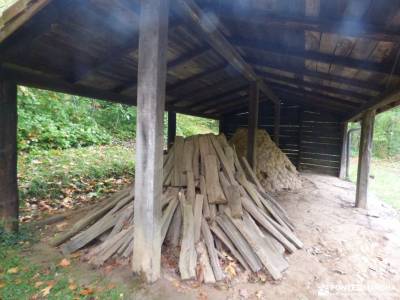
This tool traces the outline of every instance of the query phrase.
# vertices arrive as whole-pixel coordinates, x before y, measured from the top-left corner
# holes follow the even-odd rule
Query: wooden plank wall
[[[341,124],[338,117],[332,114],[301,106],[287,103],[283,103],[281,107],[281,118],[280,147],[298,169],[302,171],[308,171],[321,174],[326,174],[335,176],[339,175],[340,160],[341,156],[342,133]],[[247,127],[247,114],[224,116],[223,121],[222,132],[226,134],[228,138],[232,136],[237,128],[242,127]],[[273,106],[268,103],[263,103],[260,108],[259,123],[259,128],[266,129],[273,140],[274,134],[274,123]]]

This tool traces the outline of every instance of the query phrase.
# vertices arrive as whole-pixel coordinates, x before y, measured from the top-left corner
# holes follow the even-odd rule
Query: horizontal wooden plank
[[[339,172],[339,170],[338,168],[334,168],[322,166],[315,165],[309,164],[300,163],[299,168],[302,171],[306,171],[319,174],[329,175],[334,176],[338,176]]]

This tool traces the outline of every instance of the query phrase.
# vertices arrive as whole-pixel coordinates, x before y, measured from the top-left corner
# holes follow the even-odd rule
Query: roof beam
[[[318,84],[300,79],[292,78],[288,77],[267,72],[258,72],[264,79],[272,85],[276,84],[295,85],[299,87],[303,87],[310,88],[314,90],[319,93],[327,93],[334,94],[339,97],[342,96],[347,96],[352,98],[350,99],[346,99],[347,101],[357,103],[366,103],[371,96],[355,92],[348,90],[344,90],[339,88],[335,88]]]
[[[186,87],[185,86],[189,85],[194,82],[198,81],[202,81],[211,75],[222,71],[228,66],[224,63],[225,64],[220,64],[213,68],[209,69],[206,70],[195,75],[189,77],[183,80],[181,80],[176,83],[167,86],[167,93],[173,93],[180,89],[184,89]]]
[[[254,57],[246,56],[246,60],[251,64],[256,67],[265,67],[272,68],[278,70],[287,72],[294,73],[300,76],[307,76],[317,78],[317,79],[331,81],[337,83],[342,83],[347,85],[370,90],[376,92],[382,92],[383,86],[375,83],[346,77],[339,75],[325,73],[314,71],[307,69],[304,65],[300,67],[296,67],[285,65],[279,64],[275,62],[269,62],[258,59]]]
[[[51,0],[38,0],[36,1],[32,0],[27,1],[18,1],[11,6],[6,10],[2,13],[0,20],[0,43],[4,42],[5,40],[20,28],[25,25],[28,21],[45,7],[51,3]]]
[[[136,96],[133,97],[99,89],[71,83],[55,75],[51,75],[36,71],[20,67],[15,65],[6,64],[0,66],[0,78],[6,78],[15,80],[20,85],[47,90],[90,98],[102,100],[129,105],[136,105]],[[166,110],[196,116],[214,119],[218,119],[218,116],[214,114],[205,114],[193,111],[186,108],[173,106],[174,105],[166,105]]]
[[[221,31],[218,24],[217,24],[203,12],[193,0],[175,0],[179,5],[180,9],[184,12],[184,16],[197,28],[198,28],[212,48],[231,64],[232,66],[250,82],[259,81],[259,78],[251,66],[245,62],[245,61],[238,51],[230,44]],[[279,100],[270,88],[264,82],[260,82],[260,89],[269,99],[275,103],[279,102]]]
[[[232,44],[243,49],[253,49],[273,53],[284,57],[288,57],[311,60],[314,61],[319,62],[361,70],[372,72],[378,72],[387,74],[391,74],[393,64],[385,64],[363,60],[360,60],[347,57],[323,53],[317,51],[313,51],[301,49],[296,49],[287,47],[279,46],[275,44],[237,38],[231,39]],[[394,70],[394,74],[400,75],[400,71],[398,68]]]
[[[340,98],[335,97],[321,93],[313,91],[309,91],[307,90],[303,87],[297,87],[297,88],[281,84],[275,83],[270,85],[274,88],[274,90],[286,92],[289,91],[303,95],[305,93],[308,95],[317,97],[331,101],[332,103],[335,102],[337,103],[355,107],[357,104],[359,107],[359,104],[351,102],[346,99]]]
[[[383,107],[400,100],[400,89],[398,88],[386,92],[367,103],[357,110],[356,112],[346,119],[346,122],[353,122],[361,118],[364,113],[369,110],[376,110],[382,107]]]
[[[199,57],[200,57],[210,50],[208,47],[202,47],[200,48],[199,48],[182,55],[174,60],[168,62],[167,69],[167,73],[173,70],[174,69],[186,64],[187,63]],[[124,93],[127,89],[128,90],[135,88],[137,84],[136,80],[133,81],[128,83],[124,83],[113,90],[116,92]]]
[[[230,90],[234,90],[238,88],[238,85],[241,89],[244,83],[242,76],[237,78],[232,78],[225,80],[220,81],[215,84],[207,86],[203,86],[196,90],[192,90],[189,94],[179,95],[174,95],[172,100],[167,101],[167,103],[172,104],[183,102],[187,102],[189,104],[185,107],[193,107],[205,100],[217,97],[218,93],[223,94]],[[246,86],[248,85],[246,82]]]
[[[381,41],[397,42],[400,41],[400,31],[388,29],[384,27],[361,21],[341,19],[342,20],[323,19],[319,17],[314,17],[271,15],[260,10],[250,9],[247,4],[240,7],[226,4],[218,2],[218,7],[206,6],[211,10],[216,12],[225,25],[233,22],[242,22],[256,26],[261,29],[267,27],[270,29],[277,28],[296,30],[302,30],[335,33],[343,36],[359,37]]]

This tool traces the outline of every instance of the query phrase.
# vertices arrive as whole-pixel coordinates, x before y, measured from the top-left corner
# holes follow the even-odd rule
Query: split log
[[[249,270],[251,270],[250,269],[244,258],[242,256],[237,250],[230,240],[220,227],[215,223],[210,226],[211,231],[217,236],[217,237],[228,249],[231,253],[239,262],[242,265],[244,269]]]
[[[228,206],[230,207],[232,215],[235,218],[239,218],[241,217],[243,213],[241,201],[240,196],[240,191],[239,187],[235,184],[230,184],[225,177],[225,176],[222,171],[221,173],[220,171],[220,181],[227,200],[228,202]]]
[[[174,246],[172,247],[176,247],[179,245],[181,234],[182,216],[181,207],[179,204],[176,209],[170,226],[167,233],[167,239],[170,245]]]
[[[58,235],[49,243],[53,246],[59,246],[67,240],[79,233],[83,229],[92,224],[101,218],[113,208],[121,199],[125,197],[129,197],[129,189],[131,188],[127,188],[115,194],[109,199],[109,203],[103,207],[100,208],[88,216],[74,224],[74,225],[70,230],[63,234]]]
[[[222,168],[227,176],[230,183],[234,184],[236,181],[234,177],[234,169],[231,168],[228,160],[225,155],[225,153],[215,136],[211,135],[210,138],[212,144],[217,154],[218,158],[221,163]]]
[[[214,155],[206,155],[205,160],[205,175],[206,185],[208,200],[210,204],[222,204],[227,202],[224,194],[223,194],[219,180],[219,176],[217,166],[217,157]]]
[[[204,281],[206,283],[215,283],[216,281],[214,275],[207,252],[207,251],[203,241],[202,243],[202,241],[197,244],[196,248],[199,260],[200,268],[202,274],[197,274],[197,277],[200,282]],[[199,278],[201,278],[204,280],[199,280]]]
[[[195,279],[196,275],[197,254],[195,249],[194,238],[194,219],[193,212],[192,203],[188,202],[185,197],[183,193],[180,193],[180,199],[181,207],[183,215],[183,232],[181,244],[181,249],[179,259],[179,269],[182,281],[183,280]]]
[[[196,134],[193,138],[194,145],[193,158],[193,170],[195,181],[198,181],[200,177],[200,155],[199,136],[197,135]]]
[[[218,224],[229,238],[241,254],[250,268],[254,272],[259,272],[262,268],[262,263],[258,257],[253,251],[248,243],[234,225],[225,214],[224,214],[217,217],[216,220]]]
[[[161,245],[163,244],[164,240],[171,222],[172,218],[179,203],[178,199],[176,198],[170,202],[168,206],[163,213],[161,224]]]
[[[203,236],[208,252],[210,260],[211,265],[213,270],[216,281],[220,281],[224,279],[224,274],[219,262],[218,256],[216,250],[214,246],[214,240],[211,233],[209,226],[203,217],[201,224],[201,229]]]
[[[174,146],[174,168],[173,166],[174,175],[172,179],[172,185],[175,186],[181,187],[186,185],[186,177],[184,173],[184,164],[183,160],[184,150],[184,141],[183,137],[177,136],[176,135]]]
[[[208,200],[206,186],[205,179],[203,175],[201,175],[200,178],[200,189],[201,193],[203,196],[203,215],[206,220],[210,220],[211,216],[210,212],[210,208]]]
[[[195,244],[199,242],[200,241],[201,225],[201,224],[203,217],[202,213],[203,207],[204,196],[200,194],[197,194],[194,203],[193,207],[194,209],[194,238]]]
[[[262,226],[284,246],[290,253],[294,252],[296,248],[288,239],[284,237],[278,229],[270,222],[270,218],[264,213],[249,199],[245,197],[242,198],[242,203],[246,211],[248,211],[257,222]]]

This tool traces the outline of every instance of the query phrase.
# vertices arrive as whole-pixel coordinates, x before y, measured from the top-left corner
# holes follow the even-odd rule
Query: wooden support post
[[[224,117],[221,117],[219,120],[219,134],[225,133],[224,132]]]
[[[172,146],[175,140],[176,132],[176,113],[171,111],[168,111],[168,149]]]
[[[256,163],[256,136],[258,123],[259,105],[259,88],[257,82],[253,82],[250,84],[249,95],[249,102],[248,125],[248,135],[247,156],[247,160],[255,171]]]
[[[280,126],[281,111],[280,102],[274,104],[274,110],[275,108],[274,115],[274,140],[275,144],[279,147]]]
[[[344,179],[346,179],[346,175],[347,155],[347,145],[348,141],[347,139],[348,123],[346,122],[345,121],[342,125],[342,144],[341,157],[339,174],[339,178]]]
[[[140,19],[139,42],[138,92],[137,97],[137,128],[136,151],[136,169],[134,215],[134,240],[132,266],[133,272],[142,276],[148,282],[154,282],[160,278],[161,240],[161,201],[163,177],[163,117],[165,105],[166,62],[168,31],[169,0],[148,0],[142,2]]]
[[[4,226],[4,229],[9,232],[18,232],[19,201],[18,196],[17,173],[17,90],[15,82],[0,78],[0,222],[0,226]]]
[[[356,207],[361,208],[366,208],[367,206],[368,183],[370,167],[370,163],[372,151],[372,143],[373,133],[375,114],[375,110],[370,110],[365,112],[362,118],[361,127],[360,147],[359,151],[358,172],[357,176],[356,199]]]

